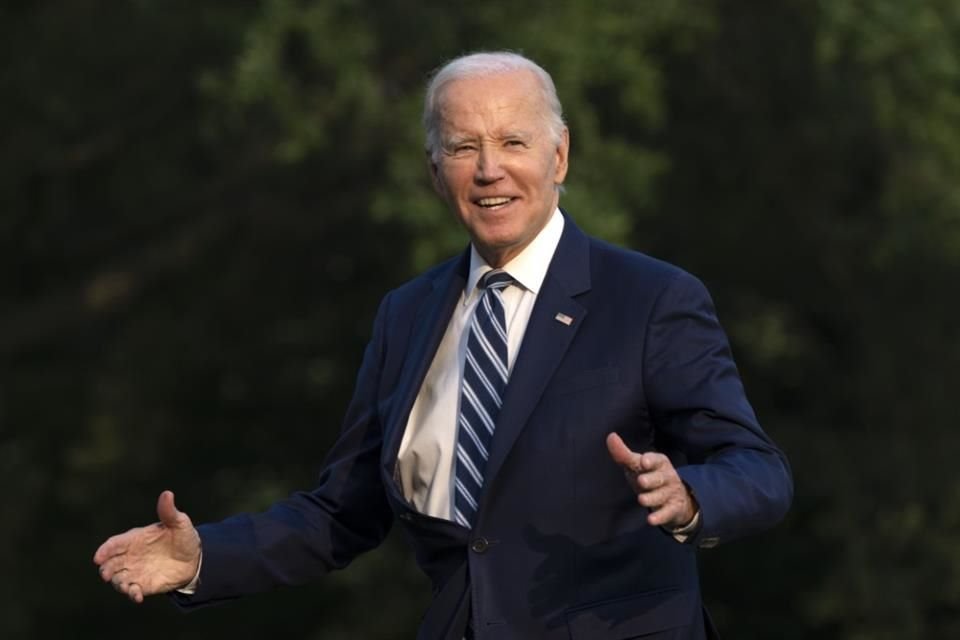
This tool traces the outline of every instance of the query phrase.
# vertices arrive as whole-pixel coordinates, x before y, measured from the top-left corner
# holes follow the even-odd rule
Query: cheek
[[[531,187],[541,190],[553,187],[557,176],[557,165],[551,157],[545,157],[534,166],[528,166],[523,173],[523,180]]]
[[[441,169],[439,174],[441,179],[446,185],[448,191],[455,193],[462,190],[464,186],[469,184],[472,177],[472,173],[468,167],[458,163],[452,163],[445,166]]]

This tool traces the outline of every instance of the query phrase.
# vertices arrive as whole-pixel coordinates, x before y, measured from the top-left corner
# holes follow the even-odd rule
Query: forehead
[[[502,128],[533,128],[545,123],[545,108],[541,87],[532,72],[523,70],[499,73],[465,77],[450,82],[443,87],[438,99],[440,123],[444,129]]]

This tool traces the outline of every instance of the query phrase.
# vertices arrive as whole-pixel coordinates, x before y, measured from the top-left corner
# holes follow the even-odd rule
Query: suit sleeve
[[[388,296],[380,306],[374,326],[373,336],[366,349],[353,396],[339,437],[327,457],[317,486],[313,491],[295,493],[262,513],[237,515],[219,523],[198,526],[204,555],[199,583],[195,595],[174,594],[173,598],[182,608],[192,608],[270,589],[276,586],[300,584],[347,565],[356,556],[378,545],[390,530],[392,515],[385,496],[379,470],[382,437],[377,412],[377,391],[384,349]]]
[[[783,518],[792,500],[793,487],[790,469],[785,456],[762,430],[748,401],[733,359],[727,338],[719,324],[711,298],[701,282],[685,272],[678,272],[662,291],[652,311],[644,357],[644,385],[660,448],[673,457],[681,477],[691,489],[701,508],[702,525],[698,533],[688,542],[707,547],[768,528]]]

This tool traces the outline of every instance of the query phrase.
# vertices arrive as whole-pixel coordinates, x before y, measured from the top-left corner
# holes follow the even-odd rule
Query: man
[[[551,78],[542,68],[515,53],[471,54],[450,62],[433,77],[424,103],[429,167],[436,190],[469,232],[470,250],[389,293],[382,302],[340,438],[330,453],[316,490],[294,495],[265,511],[195,528],[166,491],[158,500],[160,523],[112,537],[94,555],[103,579],[138,603],[148,594],[176,591],[177,603],[188,608],[315,578],[379,544],[396,517],[434,587],[434,599],[422,622],[419,638],[653,638],[694,639],[717,637],[701,604],[695,550],[769,527],[783,517],[792,497],[792,482],[785,458],[760,428],[745,395],[709,296],[698,280],[673,266],[586,237],[557,205],[568,165],[569,136]]]

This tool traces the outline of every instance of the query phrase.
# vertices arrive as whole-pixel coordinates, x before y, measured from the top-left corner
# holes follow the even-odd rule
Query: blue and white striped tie
[[[483,291],[470,324],[461,390],[456,457],[454,516],[457,522],[466,527],[471,527],[479,503],[489,451],[508,378],[507,335],[502,290],[514,283],[513,278],[504,271],[487,271],[478,284]]]

